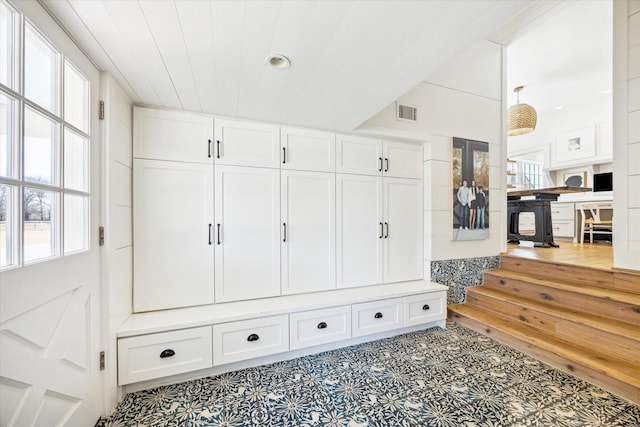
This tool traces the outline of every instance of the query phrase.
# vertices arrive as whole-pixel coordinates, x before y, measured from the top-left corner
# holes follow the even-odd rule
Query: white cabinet
[[[383,166],[382,141],[378,139],[345,135],[337,135],[336,140],[336,171],[340,173],[344,173],[368,175],[382,175]]]
[[[141,107],[134,107],[133,114],[134,119],[133,130],[134,149],[133,154],[135,158],[141,158],[212,164],[213,159],[213,118],[195,114]]]
[[[289,350],[289,344],[288,315],[281,315],[213,325],[213,361],[215,366],[268,355],[283,352]]]
[[[212,348],[212,326],[200,327],[118,339],[118,383],[122,385],[157,378],[213,367]]]
[[[341,306],[318,310],[314,310],[290,314],[290,346],[292,350],[302,348],[338,341],[351,338],[351,306]]]
[[[280,167],[280,134],[278,126],[261,123],[216,119],[215,124],[215,164],[220,165],[233,165],[278,168]]]
[[[391,177],[421,179],[423,175],[423,158],[422,145],[409,143],[389,141],[382,141],[378,139],[343,135],[338,135],[336,141],[337,150],[336,171],[340,173],[358,174]]]
[[[134,278],[133,297],[134,311],[137,312],[214,303],[213,287],[214,253],[212,238],[213,216],[213,165],[138,159],[134,159],[133,179],[134,183]]]
[[[403,298],[395,298],[352,305],[352,335],[355,337],[402,328],[404,319],[403,310]]]
[[[229,166],[216,166],[215,179],[215,294],[217,302],[224,302],[280,295],[280,243],[282,232],[280,221],[280,171],[275,169]]]
[[[575,203],[557,202],[551,202],[552,229],[554,237],[574,238],[575,234]]]
[[[294,170],[303,170],[325,172],[335,172],[335,134],[305,129],[293,128],[281,128],[281,169]]]
[[[423,222],[422,181],[418,180],[394,178],[385,178],[383,182],[384,192],[384,216],[385,220],[384,235],[384,282],[397,282],[423,279]]]
[[[422,179],[423,175],[423,153],[422,145],[398,142],[387,141],[383,141],[383,154],[384,160],[383,171],[383,175],[389,177]]]
[[[282,294],[290,294],[335,289],[335,174],[331,173],[296,171],[281,171],[281,217],[283,238],[281,247],[282,275]]]
[[[383,283],[383,195],[382,178],[378,177],[359,175],[338,174],[336,178],[337,196],[336,206],[337,226],[337,287],[342,288]]]

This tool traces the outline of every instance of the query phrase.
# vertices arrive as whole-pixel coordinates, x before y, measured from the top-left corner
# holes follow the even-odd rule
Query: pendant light
[[[527,104],[519,104],[519,93],[525,86],[519,86],[513,89],[517,96],[517,104],[508,108],[508,129],[507,136],[517,136],[532,132],[535,129],[537,121],[537,114],[535,109],[531,106]]]

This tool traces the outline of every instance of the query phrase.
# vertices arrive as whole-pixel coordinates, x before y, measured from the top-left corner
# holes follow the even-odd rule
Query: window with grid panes
[[[27,20],[4,0],[0,0],[0,270],[69,255],[87,250],[89,245],[89,154],[90,146],[89,123],[89,97],[90,85],[88,79]]]
[[[519,176],[521,185],[520,187],[524,189],[536,189],[543,188],[543,177],[542,164],[535,162],[527,162],[519,161],[518,164]]]

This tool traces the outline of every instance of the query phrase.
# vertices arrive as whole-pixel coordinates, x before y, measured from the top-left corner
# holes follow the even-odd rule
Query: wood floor
[[[533,247],[533,242],[522,242],[518,245],[508,245],[507,254],[514,256],[544,261],[588,267],[600,269],[611,270],[613,266],[613,248],[611,244],[601,243],[590,244],[586,243],[584,244],[569,242],[556,242],[561,246],[557,248],[549,248]]]

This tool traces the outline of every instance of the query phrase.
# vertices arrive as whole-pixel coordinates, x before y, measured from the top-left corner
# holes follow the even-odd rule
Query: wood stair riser
[[[543,278],[547,278],[551,280],[561,280],[570,278],[572,283],[599,287],[607,289],[613,289],[613,272],[596,269],[588,269],[584,267],[565,264],[542,262],[535,260],[515,257],[503,256],[500,260],[500,268],[524,274],[529,274],[534,277]]]
[[[640,387],[624,382],[603,374],[599,371],[564,357],[540,347],[533,343],[523,340],[477,320],[466,316],[462,314],[450,311],[449,318],[460,324],[487,335],[502,343],[517,349],[533,357],[535,357],[556,368],[591,382],[637,404],[640,404]]]
[[[638,361],[638,350],[640,346],[640,341],[627,336],[609,332],[562,318],[561,314],[555,315],[543,312],[525,306],[526,301],[520,304],[476,292],[470,287],[467,296],[467,304],[483,308],[504,316],[515,322],[526,324],[554,336],[560,337],[577,344],[588,344],[601,352],[611,352],[631,362]]]
[[[613,289],[620,290],[628,292],[640,294],[640,274],[629,273],[625,272],[613,271]]]
[[[640,306],[625,302],[609,300],[609,299],[592,296],[546,286],[517,279],[496,276],[492,274],[485,273],[485,279],[484,286],[488,288],[496,289],[547,304],[568,307],[578,307],[582,310],[590,313],[617,319],[631,323],[640,324]]]

